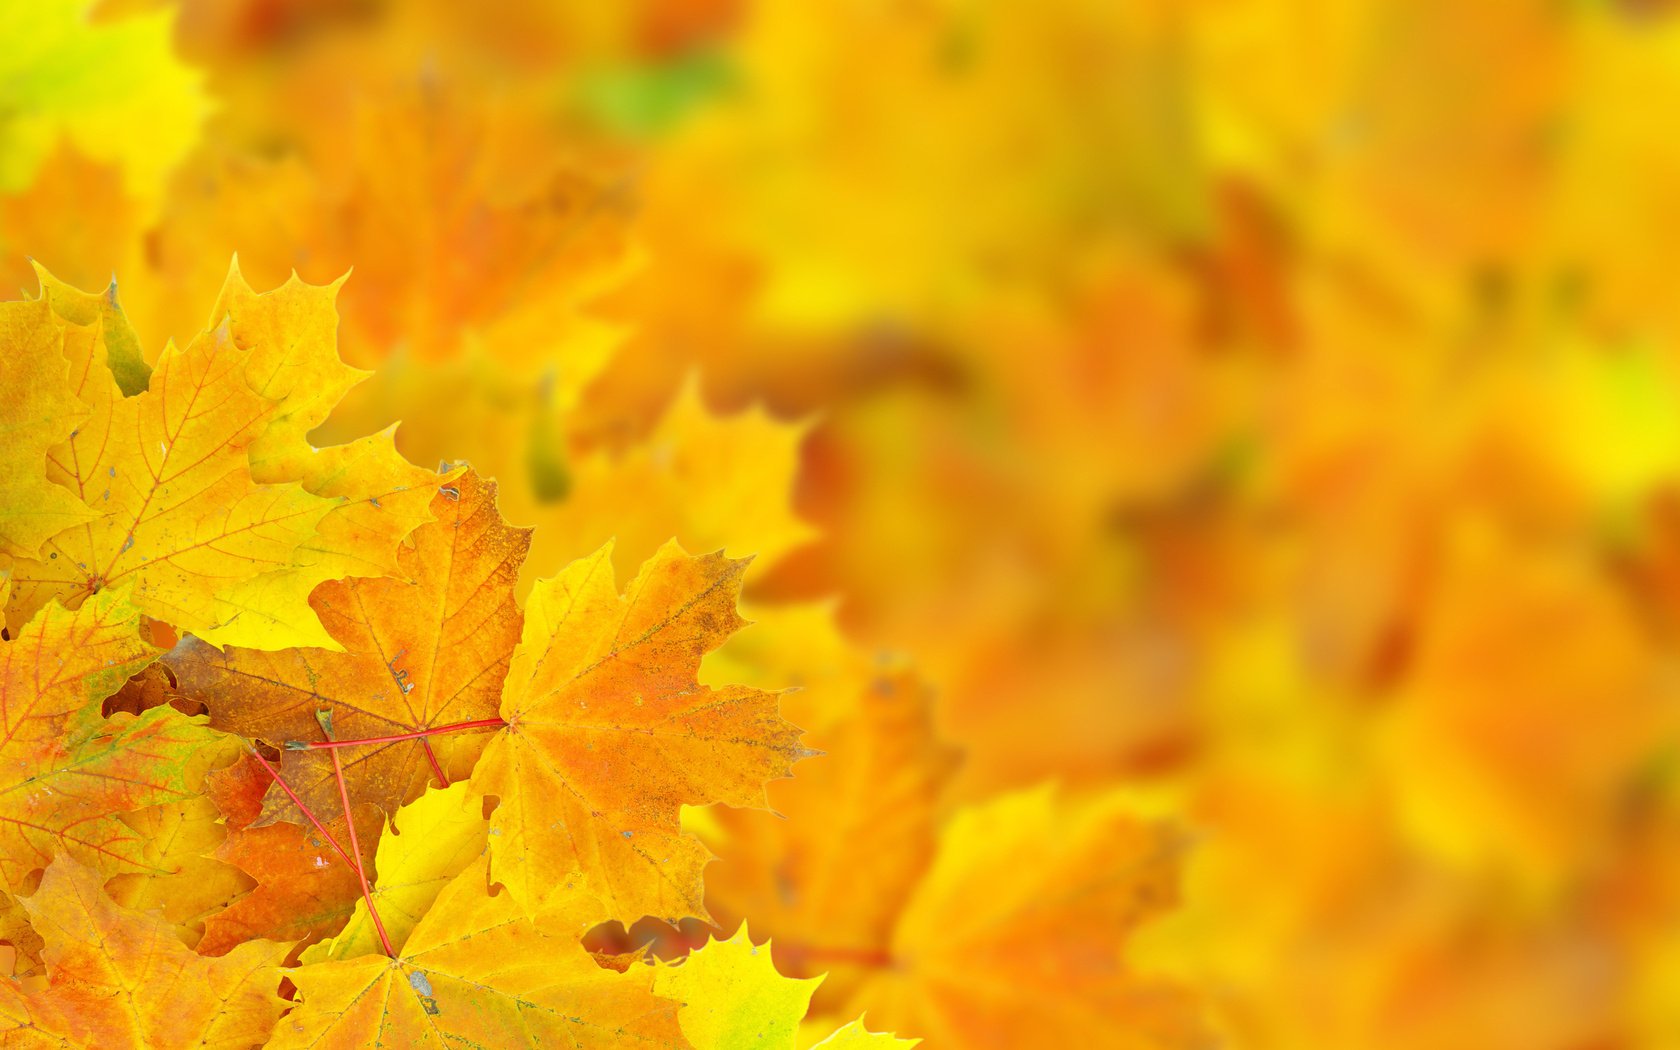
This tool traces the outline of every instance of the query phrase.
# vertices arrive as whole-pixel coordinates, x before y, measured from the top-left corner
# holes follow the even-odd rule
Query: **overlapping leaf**
[[[684,1003],[678,1015],[684,1036],[696,1050],[732,1050],[749,1047],[765,1050],[793,1050],[813,992],[822,978],[796,979],[781,976],[772,962],[770,944],[754,945],[744,923],[733,937],[700,946],[677,965],[659,967],[654,982],[655,993]],[[849,1023],[819,1043],[818,1047],[910,1048],[919,1042],[864,1030],[861,1020]]]
[[[676,1048],[684,1045],[676,1020],[677,1004],[655,997],[649,990],[653,972],[643,967],[622,974],[598,967],[576,938],[604,915],[575,879],[555,887],[551,910],[535,925],[505,892],[492,895],[481,859],[447,885],[393,960],[377,955],[307,965],[289,972],[302,1001],[278,1026],[270,1045],[276,1048],[358,1048],[370,1045],[441,1048],[460,1045],[506,1047],[566,1046],[584,1050],[627,1048]]]
[[[621,597],[613,579],[610,545],[537,585],[528,603],[524,633],[510,666],[500,710],[508,724],[487,747],[473,778],[474,789],[500,799],[491,826],[491,873],[523,906],[534,908],[573,871],[581,871],[614,918],[632,921],[644,915],[672,918],[703,914],[700,877],[708,852],[679,826],[681,806],[720,802],[736,806],[763,806],[765,781],[787,774],[793,762],[809,753],[799,745],[799,729],[780,719],[776,694],[743,687],[712,689],[695,681],[701,658],[743,624],[734,607],[745,563],[714,554],[692,558],[671,542],[649,560]]]
[[[386,932],[394,943],[403,944],[442,890],[459,873],[482,856],[486,848],[488,825],[482,813],[482,801],[468,792],[468,785],[463,781],[443,789],[432,789],[397,812],[380,838],[375,865],[379,877],[371,897]],[[381,950],[367,903],[359,900],[348,924],[338,935],[307,950],[300,959],[305,963],[357,958]]]
[[[159,912],[189,947],[199,945],[207,918],[222,911],[252,888],[253,879],[218,855],[226,843],[227,831],[215,802],[204,793],[205,776],[195,774],[186,785],[191,794],[183,799],[157,804],[120,817],[141,843],[140,861],[147,870],[119,873],[107,881],[106,890],[121,906],[143,912]],[[216,766],[239,756],[238,741],[230,736],[198,743],[192,766],[200,770],[206,762]]]
[[[305,552],[309,566],[324,579],[383,575],[396,570],[394,555],[397,543],[426,520],[434,492],[432,473],[409,463],[395,450],[395,426],[340,444],[317,449],[309,440],[310,432],[323,424],[342,398],[371,374],[348,366],[339,357],[337,296],[344,279],[318,286],[302,282],[295,274],[279,288],[258,295],[247,283],[235,260],[210,317],[212,328],[224,320],[235,344],[248,354],[243,368],[250,389],[274,403],[273,411],[249,448],[252,476],[260,483],[300,482],[310,493],[339,502],[321,521]]]
[[[142,612],[216,643],[273,648],[302,644],[330,644],[306,601],[316,583],[348,575],[379,575],[393,568],[396,542],[425,517],[425,474],[397,457],[389,433],[317,452],[303,438],[357,375],[340,364],[333,339],[332,291],[295,283],[263,297],[252,293],[234,269],[211,327],[182,349],[167,347],[147,387],[131,397],[120,397],[114,367],[137,382],[133,336],[111,300],[101,306],[43,275],[43,297],[63,317],[90,318],[87,327],[68,319],[61,325],[75,388],[89,418],[66,441],[51,450],[49,478],[78,496],[88,521],[54,534],[40,557],[18,561],[10,611],[14,625],[53,597],[70,603],[131,579]]]
[[[324,740],[317,711],[330,711],[338,738],[355,739],[415,733],[447,724],[495,717],[505,670],[519,638],[521,616],[512,591],[529,542],[529,531],[507,527],[496,510],[495,486],[470,473],[433,478],[431,507],[437,519],[417,530],[399,556],[400,578],[333,581],[319,587],[310,601],[339,651],[303,647],[270,653],[231,647],[222,652],[197,639],[185,639],[167,658],[184,693],[208,705],[213,727],[276,744]],[[351,805],[365,803],[389,812],[418,795],[434,772],[433,759],[452,781],[468,774],[485,738],[483,733],[460,733],[360,747],[343,755]],[[342,806],[330,756],[323,750],[285,750],[281,771],[308,807],[324,820],[339,816]],[[301,823],[303,818],[279,788],[271,789],[261,822],[282,818]]]
[[[16,893],[28,873],[63,852],[106,873],[151,871],[145,838],[121,819],[123,812],[187,798],[193,774],[202,775],[214,732],[165,706],[136,717],[120,713],[108,721],[101,717],[101,701],[157,653],[137,636],[139,615],[123,594],[105,590],[71,611],[53,603],[40,611],[11,642],[0,645],[0,771],[0,888]]]
[[[12,981],[0,981],[0,1039],[8,1046],[59,1046],[109,1050],[168,1050],[189,1045],[230,1050],[263,1042],[285,1004],[278,994],[284,945],[251,940],[218,960],[192,953],[178,942],[166,920],[120,908],[104,894],[98,874],[72,861],[60,858],[48,867],[38,890],[23,903],[44,942],[49,986],[36,996],[25,996]]]
[[[779,962],[794,976],[828,975],[819,993],[824,1006],[848,1005],[858,983],[890,956],[891,937],[900,913],[926,871],[935,849],[942,792],[955,768],[954,755],[934,731],[929,690],[908,673],[880,676],[812,721],[811,740],[825,753],[800,767],[796,778],[770,786],[775,815],[743,811],[718,812],[720,862],[707,869],[707,905],[726,925],[749,920],[776,942]]]
[[[93,512],[66,490],[48,480],[46,464],[49,451],[72,436],[88,409],[76,399],[69,377],[70,365],[63,352],[65,335],[44,302],[8,302],[0,305],[0,388],[8,393],[0,407],[0,434],[9,452],[0,465],[0,553],[25,559],[37,556],[44,541],[66,528],[94,517]]]
[[[696,382],[686,383],[653,431],[625,448],[591,450],[570,460],[564,496],[550,504],[533,503],[528,512],[539,525],[534,538],[533,564],[545,570],[565,564],[572,557],[613,540],[616,569],[626,575],[673,536],[688,549],[729,548],[746,552],[770,564],[810,538],[814,531],[792,508],[801,444],[809,427],[778,420],[759,408],[719,416],[704,404]]]
[[[347,922],[360,891],[358,877],[313,827],[280,822],[264,826],[251,826],[261,813],[263,799],[273,780],[254,759],[249,758],[209,776],[205,791],[222,815],[227,837],[215,851],[214,858],[239,869],[255,883],[248,892],[206,919],[198,950],[205,955],[221,955],[245,941],[264,938],[306,944],[337,932]],[[340,843],[348,840],[343,820],[327,822],[327,829]],[[366,821],[367,836],[362,840],[364,863],[372,862],[367,850],[377,826]]]
[[[119,397],[100,339],[78,336],[70,359],[91,418],[52,454],[50,478],[78,495],[92,520],[54,535],[40,558],[17,561],[10,614],[14,624],[54,599],[75,603],[107,588],[131,583],[136,604],[149,615],[206,636],[282,645],[308,633],[307,591],[322,578],[302,566],[303,551],[334,504],[295,485],[257,485],[251,476],[245,453],[271,406],[245,386],[238,357],[225,328],[198,337],[186,350],[168,349],[160,360],[148,390],[132,398]]]

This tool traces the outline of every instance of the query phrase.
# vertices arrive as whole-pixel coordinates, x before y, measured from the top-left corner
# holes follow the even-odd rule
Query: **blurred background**
[[[117,287],[148,356],[202,328],[233,257],[253,287],[338,281],[343,356],[375,373],[323,428],[323,444],[401,422],[397,443],[415,463],[465,459],[500,479],[504,515],[538,530],[527,573],[546,577],[615,534],[622,575],[674,534],[690,549],[753,554],[747,630],[707,665],[715,680],[804,687],[785,706],[825,755],[769,791],[778,815],[707,810],[688,815],[721,859],[708,870],[709,906],[725,930],[745,919],[787,974],[827,974],[816,1009],[945,1047],[1569,1050],[1680,1047],[1680,303],[1669,239],[1680,235],[1680,9],[1661,0],[636,0],[613,4],[430,0],[0,0],[0,282],[33,293],[31,259],[82,288]],[[615,939],[679,952],[687,932],[634,930]]]

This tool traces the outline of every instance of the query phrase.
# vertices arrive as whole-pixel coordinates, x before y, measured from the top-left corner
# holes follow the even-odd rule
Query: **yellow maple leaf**
[[[31,871],[62,852],[107,874],[150,871],[146,841],[121,817],[127,811],[188,798],[188,786],[214,756],[215,734],[165,706],[136,717],[123,713],[104,720],[100,705],[130,674],[156,658],[156,651],[138,637],[139,614],[121,592],[105,591],[72,610],[50,603],[19,630],[17,637],[0,648],[1,741],[0,811],[5,817],[0,842],[0,888],[16,892]]]
[[[0,385],[8,394],[0,408],[0,431],[7,441],[7,454],[0,466],[0,553],[26,559],[38,556],[43,542],[70,526],[91,519],[95,513],[47,478],[47,453],[71,436],[89,411],[76,397],[69,378],[70,364],[63,352],[65,334],[53,319],[46,303],[9,302],[0,305]]]
[[[809,426],[779,421],[760,408],[720,416],[706,407],[695,382],[686,384],[652,433],[624,447],[591,449],[567,463],[568,484],[562,499],[547,504],[531,500],[528,493],[515,496],[512,514],[537,522],[530,562],[535,570],[555,569],[611,540],[614,544],[616,570],[626,575],[672,536],[689,548],[708,550],[728,547],[771,563],[815,534],[791,507],[801,445]]]
[[[151,806],[121,816],[121,822],[130,829],[143,848],[138,859],[145,870],[119,873],[107,880],[106,890],[117,903],[136,912],[157,911],[171,924],[184,944],[196,947],[203,933],[205,920],[251,889],[254,881],[233,865],[215,856],[227,837],[221,814],[213,800],[203,793],[203,765],[224,766],[240,754],[236,738],[221,736],[202,740],[195,750],[195,775],[186,785],[187,797]]]
[[[145,361],[138,336],[121,307],[114,278],[101,293],[85,292],[56,278],[37,262],[31,262],[40,287],[39,299],[50,301],[52,312],[73,324],[90,327],[97,325],[106,352],[106,363],[123,396],[132,396],[146,390],[150,377],[150,368]]]
[[[397,811],[379,841],[375,862],[379,877],[371,895],[385,931],[394,944],[403,944],[447,884],[485,853],[488,825],[482,813],[482,800],[470,794],[465,781],[429,791]],[[299,959],[305,964],[355,958],[378,953],[382,949],[366,901],[359,901],[349,922],[336,936],[311,946]]]
[[[52,598],[72,602],[132,579],[135,599],[146,614],[215,643],[274,648],[309,643],[332,645],[306,602],[315,583],[347,575],[378,575],[395,568],[395,543],[426,516],[427,474],[400,460],[387,434],[316,452],[303,436],[331,407],[318,393],[319,384],[332,393],[355,377],[337,361],[330,322],[332,290],[291,285],[265,297],[252,294],[234,270],[223,300],[223,320],[182,349],[166,348],[144,392],[121,397],[110,364],[114,336],[131,337],[111,309],[100,310],[92,327],[63,321],[64,348],[89,418],[51,454],[48,477],[73,493],[90,512],[90,520],[55,534],[39,557],[17,562],[9,613],[15,624]],[[91,310],[86,301],[44,276],[43,297],[75,315]]]
[[[281,646],[317,633],[305,599],[320,577],[298,563],[332,504],[295,484],[264,486],[253,481],[245,453],[270,404],[246,387],[229,335],[223,329],[197,337],[185,350],[166,349],[146,393],[120,398],[96,339],[83,339],[72,361],[86,380],[80,392],[93,414],[68,443],[54,450],[50,478],[74,492],[96,516],[49,539],[42,558],[17,561],[10,611],[15,623],[54,599],[73,602],[132,581],[135,601],[147,614],[205,637]]]
[[[748,1046],[771,1050],[794,1050],[812,994],[822,978],[792,979],[777,973],[769,943],[754,945],[744,923],[732,937],[702,945],[675,965],[662,965],[655,971],[654,993],[684,1003],[678,1015],[684,1037],[697,1050],[732,1050]],[[920,1040],[900,1040],[890,1035],[866,1032],[858,1020],[844,1026],[817,1045],[827,1047],[876,1047],[886,1050],[915,1046]]]
[[[508,893],[491,894],[484,859],[467,868],[445,887],[393,960],[380,955],[316,963],[288,971],[302,1002],[280,1022],[269,1045],[277,1048],[359,1048],[373,1043],[436,1048],[462,1044],[505,1047],[564,1045],[580,1048],[682,1047],[675,1005],[651,994],[652,972],[644,968],[620,974],[598,967],[576,938],[604,914],[576,882],[557,884],[541,926],[526,918]]]

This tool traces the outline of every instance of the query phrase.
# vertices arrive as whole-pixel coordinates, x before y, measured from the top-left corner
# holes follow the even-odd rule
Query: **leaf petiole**
[[[500,718],[489,718],[426,728],[405,733],[384,736],[341,740],[308,741],[290,740],[284,742],[282,747],[287,750],[334,749],[354,746],[396,742],[415,739],[421,739],[453,732],[482,728],[503,728],[508,723]]]

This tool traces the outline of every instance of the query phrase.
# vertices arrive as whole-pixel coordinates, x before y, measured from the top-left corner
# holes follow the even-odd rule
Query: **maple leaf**
[[[394,943],[403,943],[447,883],[483,854],[487,844],[488,823],[482,814],[482,800],[470,794],[464,781],[443,789],[431,789],[396,813],[379,841],[375,863],[379,878],[371,896],[387,934]],[[350,921],[335,937],[312,946],[300,956],[304,964],[359,957],[380,951],[380,944],[366,901],[358,901]]]
[[[45,991],[26,997],[13,981],[0,982],[0,1039],[8,1045],[97,1047],[101,1050],[167,1050],[185,1045],[232,1048],[256,1045],[266,1037],[285,1004],[278,994],[284,945],[263,941],[248,942],[220,960],[201,957],[179,943],[167,920],[121,908],[104,894],[98,873],[62,857],[47,867],[38,890],[22,903],[44,942],[43,955],[49,976]]]
[[[78,496],[90,520],[52,536],[44,556],[19,561],[10,610],[14,623],[54,596],[69,603],[126,579],[134,579],[136,600],[146,614],[215,643],[273,647],[331,643],[307,606],[308,591],[324,579],[382,574],[395,568],[395,545],[426,517],[428,473],[401,460],[389,432],[318,451],[304,437],[360,374],[337,360],[333,288],[312,288],[295,281],[265,296],[250,291],[234,267],[218,305],[218,320],[183,349],[167,348],[144,390],[122,398],[114,382],[115,354],[134,340],[113,298],[98,303],[42,274],[42,296],[61,317],[76,390],[91,417],[51,453],[49,478]]]
[[[241,748],[237,738],[212,734],[195,748],[186,796],[119,816],[141,845],[140,861],[146,870],[121,872],[106,880],[105,891],[121,906],[141,912],[156,911],[172,924],[183,942],[190,947],[200,942],[205,919],[248,891],[253,881],[236,867],[214,856],[228,837],[219,807],[204,791],[206,781],[239,758]],[[155,663],[129,682],[152,680],[147,673],[160,667]]]
[[[93,518],[93,513],[70,493],[50,482],[45,472],[48,452],[73,434],[79,421],[88,414],[69,384],[70,366],[63,353],[64,335],[45,303],[0,302],[0,386],[7,394],[0,406],[0,436],[4,437],[8,453],[0,463],[0,553],[26,559],[37,556],[44,541],[67,527]]]
[[[743,1046],[772,1050],[795,1050],[799,1030],[813,993],[822,978],[798,979],[784,977],[775,969],[769,944],[753,945],[744,923],[731,938],[702,945],[677,964],[659,966],[653,984],[654,993],[684,1003],[677,1016],[684,1036],[696,1050],[732,1050]],[[851,1022],[816,1045],[830,1047],[875,1047],[885,1050],[914,1047],[920,1040],[901,1040],[891,1035],[865,1031],[861,1021]]]
[[[355,426],[392,411],[440,434],[445,428],[385,396],[423,368],[469,353],[488,353],[502,371],[534,376],[553,365],[553,348],[601,326],[582,309],[623,265],[631,202],[622,189],[622,161],[570,134],[556,135],[555,95],[549,83],[516,83],[458,46],[463,34],[434,25],[436,9],[411,12],[407,5],[380,13],[397,34],[356,35],[364,47],[347,49],[336,34],[301,34],[280,61],[258,63],[263,72],[235,63],[222,66],[218,77],[243,103],[238,124],[218,125],[189,159],[150,238],[151,262],[176,285],[175,299],[218,278],[208,262],[238,250],[252,274],[283,275],[293,266],[316,278],[356,269],[357,279],[344,304],[347,334],[363,365],[394,356],[397,386],[368,390],[348,407]],[[558,378],[569,385],[587,379],[591,362],[567,360]],[[228,53],[211,46],[205,60],[220,64]],[[157,312],[179,311],[162,294]],[[545,65],[551,76],[567,63]]]
[[[70,611],[54,603],[44,608],[0,652],[0,770],[0,887],[16,893],[26,875],[59,852],[96,866],[103,872],[150,871],[145,840],[120,817],[124,812],[189,797],[192,780],[215,753],[216,733],[165,706],[136,717],[121,713],[107,721],[101,717],[101,703],[134,671],[157,656],[138,636],[139,614],[122,593],[105,591]]]
[[[348,740],[420,733],[449,724],[496,717],[503,676],[519,639],[521,616],[513,590],[529,541],[529,531],[508,527],[496,510],[496,486],[468,472],[455,478],[434,476],[432,510],[436,520],[417,529],[397,559],[402,578],[355,579],[322,583],[309,600],[340,652],[305,647],[267,652],[228,647],[224,652],[194,638],[185,639],[166,658],[184,693],[208,705],[212,727],[278,745],[326,739],[316,712],[330,709],[337,736]],[[419,795],[434,774],[446,780],[464,778],[484,744],[483,734],[459,733],[366,745],[349,754],[344,768],[351,805],[371,804],[388,813]],[[343,811],[331,758],[325,749],[288,749],[282,753],[281,774],[316,816],[330,821]],[[287,795],[274,786],[258,823],[304,819]]]
[[[302,1001],[278,1024],[270,1047],[358,1048],[372,1044],[429,1047],[464,1045],[507,1047],[566,1046],[578,1048],[683,1047],[674,1004],[656,997],[649,991],[653,972],[645,967],[622,974],[599,967],[577,940],[582,931],[605,916],[575,880],[559,886],[541,925],[531,923],[506,892],[490,893],[485,859],[477,860],[447,885],[393,960],[379,954],[318,963],[288,971]]]
[[[124,396],[132,396],[147,390],[152,369],[145,361],[138,336],[120,305],[116,280],[112,279],[102,293],[88,293],[57,279],[39,263],[32,260],[32,266],[40,284],[38,299],[49,301],[54,314],[73,324],[88,327],[97,326],[106,352],[106,362],[119,389]]]
[[[770,813],[714,807],[689,812],[684,819],[721,858],[706,871],[706,902],[724,929],[750,918],[755,929],[773,938],[778,962],[793,977],[828,975],[816,993],[814,1010],[822,1015],[851,1004],[857,983],[887,958],[897,915],[929,865],[946,807],[942,803],[959,761],[937,729],[934,692],[906,662],[862,650],[840,632],[832,603],[776,606],[706,659],[701,682],[736,681],[759,686],[783,683],[798,687],[783,698],[784,715],[807,730],[806,740],[823,755],[798,767],[798,776],[769,785]],[[872,843],[864,859],[852,847],[858,840]]]
[[[117,874],[107,881],[106,891],[119,905],[137,911],[158,913],[171,924],[180,940],[189,947],[200,944],[207,918],[222,911],[253,888],[253,880],[239,868],[216,856],[228,836],[214,802],[197,792],[185,800],[153,806],[120,817],[142,844],[141,862],[150,870]],[[225,751],[236,747],[237,742],[229,736],[220,741]]]
[[[1064,802],[1049,787],[1010,795],[960,812],[945,826],[933,864],[903,909],[893,934],[889,964],[874,968],[854,996],[879,1023],[949,1045],[1083,1045],[1143,1050],[1196,1044],[1202,1035],[1198,1004],[1187,990],[1133,974],[1123,962],[1124,943],[1139,925],[1167,909],[1174,901],[1182,851],[1176,833],[1133,816],[1132,803],[1118,790],[1077,805]]]
[[[303,599],[318,578],[298,564],[300,552],[334,504],[295,485],[256,485],[244,454],[269,406],[243,383],[237,352],[224,329],[199,336],[186,350],[166,349],[146,391],[132,398],[119,397],[99,339],[80,338],[65,346],[92,417],[51,456],[50,478],[72,491],[93,513],[92,520],[59,533],[45,544],[46,557],[17,561],[10,612],[15,623],[55,598],[72,602],[131,581],[135,602],[146,614],[207,637],[282,645],[292,642],[313,617]]]
[[[408,462],[396,449],[394,425],[340,445],[316,448],[309,439],[310,432],[321,426],[346,394],[365,381],[371,373],[345,365],[337,350],[338,294],[344,278],[321,287],[302,282],[295,273],[280,287],[259,295],[247,284],[235,258],[211,315],[211,328],[225,320],[231,338],[246,353],[245,378],[253,391],[274,403],[271,414],[248,448],[252,475],[258,483],[300,482],[310,493],[340,502],[323,518],[305,551],[312,569],[326,578],[381,576],[397,569],[393,553],[400,540],[429,518],[435,475]]]
[[[796,727],[780,719],[776,694],[743,687],[708,688],[695,681],[702,657],[743,624],[734,607],[746,563],[717,554],[691,558],[673,541],[656,552],[620,597],[613,579],[610,544],[535,587],[527,606],[524,633],[511,662],[500,709],[507,726],[491,741],[472,776],[474,790],[500,799],[491,825],[491,872],[523,906],[534,907],[570,872],[581,870],[616,920],[704,914],[699,882],[708,851],[679,827],[681,806],[720,802],[735,806],[763,806],[765,781],[788,774],[792,763],[807,755]]]
[[[307,944],[341,929],[352,914],[353,903],[360,898],[360,884],[354,868],[341,862],[316,829],[283,822],[253,827],[273,778],[251,756],[207,777],[206,792],[221,814],[227,829],[226,839],[215,849],[215,859],[234,866],[256,883],[251,890],[205,920],[203,935],[196,948],[204,955],[220,955],[248,940],[262,938]],[[340,843],[348,839],[343,820],[327,822],[326,828]],[[369,835],[360,840],[365,846],[376,837]]]

